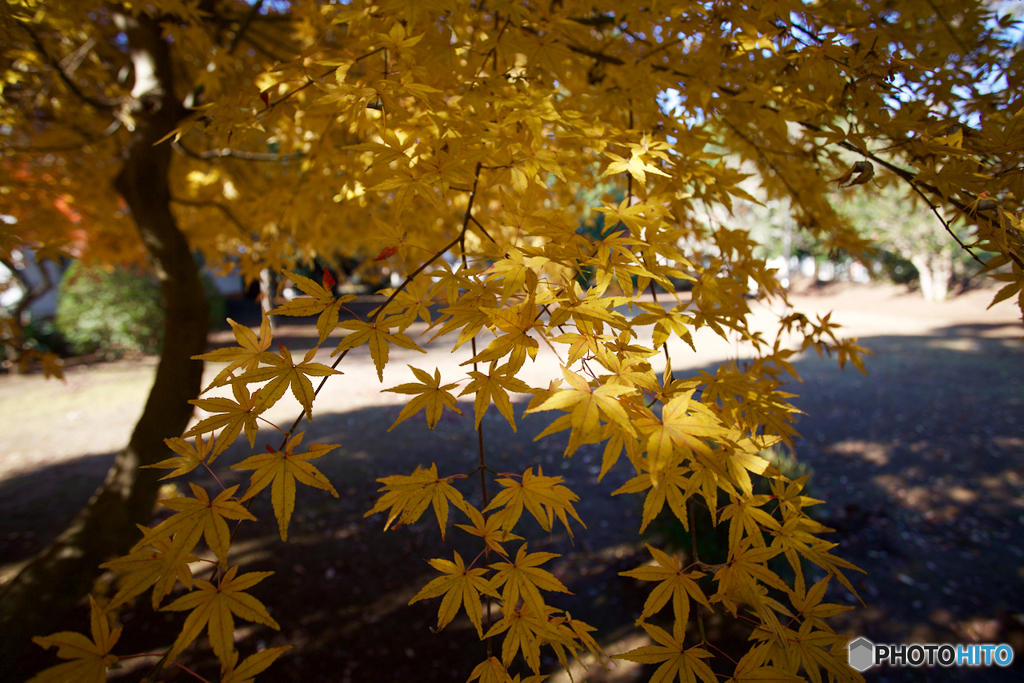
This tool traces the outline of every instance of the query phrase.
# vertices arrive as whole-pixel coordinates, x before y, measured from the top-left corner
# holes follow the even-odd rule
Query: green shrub
[[[918,280],[919,274],[915,266],[907,259],[898,254],[886,251],[882,251],[879,259],[882,265],[883,278],[894,284],[909,284]]]
[[[157,354],[161,351],[164,321],[161,287],[155,277],[135,269],[116,268],[109,272],[102,268],[85,266],[75,261],[62,278],[55,322],[57,330],[63,335],[72,353],[81,354],[99,351],[108,358],[115,358],[127,353]],[[225,310],[224,300],[209,277],[202,272],[201,279],[210,307],[211,329],[223,325]]]
[[[21,331],[24,337],[24,348],[32,349],[43,353],[48,352],[64,355],[68,352],[67,342],[57,329],[54,320],[47,318],[41,318],[32,316],[27,324],[21,326]]]

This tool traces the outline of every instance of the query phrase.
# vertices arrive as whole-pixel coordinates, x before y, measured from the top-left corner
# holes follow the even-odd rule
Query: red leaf
[[[265,447],[268,453],[274,453],[276,452],[270,445],[266,445]]]
[[[399,251],[397,246],[390,246],[382,249],[380,253],[373,261],[380,261],[389,258]]]
[[[265,105],[269,107],[269,91],[263,91],[265,92],[261,92],[259,96]]]
[[[328,269],[325,268],[323,276],[322,284],[325,290],[330,292],[336,283],[336,281]]]

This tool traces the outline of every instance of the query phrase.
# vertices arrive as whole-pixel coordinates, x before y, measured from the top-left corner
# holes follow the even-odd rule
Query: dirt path
[[[805,383],[792,388],[803,411],[797,457],[814,471],[810,494],[827,501],[820,512],[841,555],[869,572],[856,586],[866,604],[838,625],[877,642],[1011,642],[1024,662],[1024,384],[1024,348],[1019,317],[1007,303],[986,312],[992,291],[972,292],[947,304],[929,304],[896,288],[848,288],[792,297],[795,306],[808,314],[829,312],[878,357],[868,360],[869,378],[810,356],[796,362]],[[436,462],[442,472],[466,471],[476,462],[476,436],[469,418],[448,417],[431,433],[418,421],[388,434],[401,397],[384,393],[364,347],[344,360],[344,377],[329,385],[315,405],[315,418],[306,439],[343,445],[321,467],[342,494],[340,500],[305,491],[300,495],[289,544],[281,545],[268,503],[253,510],[262,521],[236,549],[233,559],[251,570],[275,570],[273,590],[262,596],[283,625],[280,634],[263,629],[241,630],[239,648],[291,643],[296,651],[275,666],[273,681],[460,681],[483,655],[467,622],[456,621],[440,636],[429,632],[436,619],[436,601],[405,606],[432,573],[424,558],[477,553],[453,531],[442,546],[435,522],[381,535],[381,520],[361,517],[376,499],[374,479]],[[0,377],[0,580],[50,539],[84,504],[133,426],[151,381],[153,364],[147,361],[82,367],[68,373],[67,385],[29,377]],[[489,414],[487,452],[496,469],[519,470],[540,463],[547,473],[563,475],[581,497],[580,514],[587,526],[574,539],[536,529],[529,549],[561,553],[555,570],[574,593],[557,606],[602,629],[608,650],[619,652],[639,645],[631,626],[646,597],[641,586],[617,574],[646,560],[637,531],[640,505],[607,505],[608,495],[630,474],[619,468],[597,483],[600,448],[585,446],[573,460],[562,460],[560,443],[531,442],[549,419],[522,419],[518,434]],[[405,363],[441,370],[442,378],[455,377],[467,353],[450,354],[440,341],[425,355],[396,348],[383,387],[410,380]],[[125,650],[166,646],[172,615],[151,613],[146,603],[125,614]],[[711,337],[698,339],[699,356],[681,344],[671,348],[676,371],[704,367],[749,350]],[[868,680],[1020,680],[1018,671],[887,670],[870,674]],[[557,357],[543,349],[527,380],[540,383],[557,374]],[[309,342],[307,328],[281,328],[289,349]],[[282,401],[269,417],[284,424],[295,416],[298,404]],[[192,664],[216,676],[210,653],[199,653]],[[771,313],[755,303],[755,325],[770,326]],[[621,666],[609,680],[630,680],[642,672]],[[247,448],[228,451],[225,463],[245,458]]]

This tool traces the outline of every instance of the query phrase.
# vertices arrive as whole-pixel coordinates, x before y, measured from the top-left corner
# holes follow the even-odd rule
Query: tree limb
[[[227,54],[232,55],[244,36],[247,30],[255,17],[259,12],[263,6],[264,0],[257,0],[252,5],[250,9],[242,20],[240,25],[227,48]]]
[[[92,136],[78,142],[60,145],[44,146],[12,146],[9,148],[16,152],[37,153],[42,153],[68,151],[78,150],[93,144],[101,142],[112,136],[124,123],[119,119],[114,119],[108,127],[98,135]]]
[[[304,155],[299,153],[288,155],[282,155],[271,153],[252,152],[227,148],[216,149],[199,152],[187,148],[179,141],[175,141],[171,143],[175,150],[182,155],[197,159],[204,160],[229,157],[253,161],[280,162],[300,158]]]
[[[172,197],[170,201],[176,204],[198,208],[214,208],[224,214],[240,231],[243,235],[247,237],[253,233],[246,227],[228,207],[222,203],[211,200],[191,200]]]
[[[77,97],[84,102],[97,109],[106,111],[118,109],[121,103],[115,99],[93,97],[83,92],[61,65],[46,49],[39,36],[27,23],[22,23],[23,28],[29,35],[38,51],[56,72],[67,88]]]

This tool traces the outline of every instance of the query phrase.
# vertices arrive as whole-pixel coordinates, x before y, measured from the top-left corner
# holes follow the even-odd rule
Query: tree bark
[[[943,301],[948,298],[950,287],[953,277],[953,260],[950,254],[944,251],[939,253],[931,252],[926,253],[918,252],[912,254],[910,260],[918,271],[922,295],[928,301],[934,302]]]
[[[191,251],[171,212],[168,176],[171,162],[170,142],[155,144],[174,130],[186,112],[174,94],[170,46],[162,37],[159,25],[148,16],[117,16],[128,39],[136,78],[133,94],[135,127],[115,187],[128,204],[161,283],[166,315],[163,351],[145,408],[126,448],[118,454],[104,481],[83,511],[52,545],[33,559],[0,593],[0,664],[6,680],[21,680],[36,659],[30,637],[50,634],[70,612],[80,605],[98,575],[100,562],[125,554],[140,537],[136,525],[150,522],[162,472],[139,468],[168,457],[164,439],[181,435],[194,411],[188,401],[199,395],[203,364],[190,358],[205,351],[208,328],[208,308]],[[84,609],[82,625],[88,624]]]

